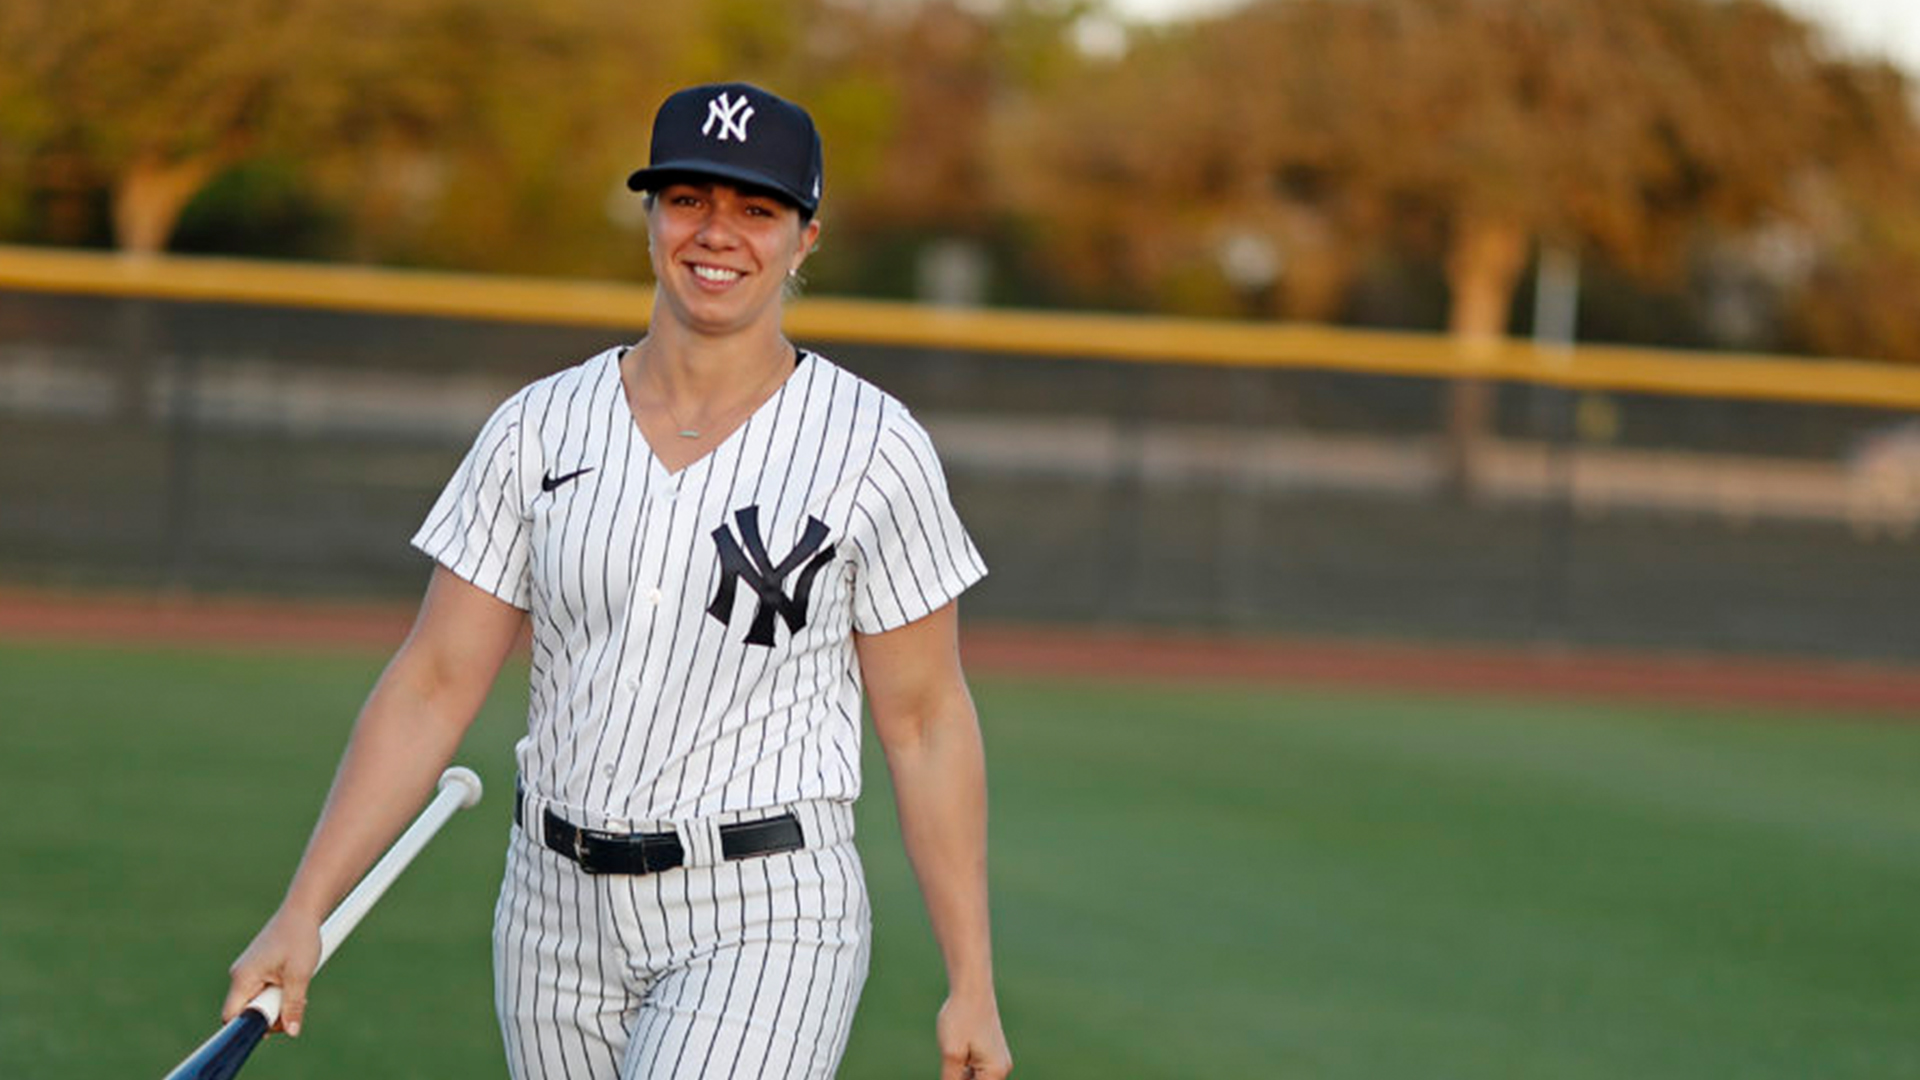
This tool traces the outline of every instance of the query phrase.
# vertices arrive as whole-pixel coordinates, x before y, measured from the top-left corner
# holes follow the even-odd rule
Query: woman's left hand
[[[1010,1073],[1012,1066],[1010,1052],[1001,1024],[995,998],[990,993],[985,995],[951,995],[939,1011],[936,1032],[942,1058],[941,1080],[1001,1080]]]

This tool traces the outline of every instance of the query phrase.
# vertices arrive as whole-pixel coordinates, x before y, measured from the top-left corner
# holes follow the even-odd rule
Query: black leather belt
[[[678,836],[671,831],[652,833],[619,833],[578,827],[547,809],[542,814],[544,845],[574,862],[589,874],[645,875],[683,866],[687,854]],[[774,817],[724,825],[719,830],[723,858],[730,861],[804,848],[806,842],[799,821],[791,812]],[[522,824],[523,798],[515,798],[515,821]]]

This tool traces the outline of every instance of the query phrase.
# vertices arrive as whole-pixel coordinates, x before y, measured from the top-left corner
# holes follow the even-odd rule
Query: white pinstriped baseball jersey
[[[805,800],[851,800],[860,793],[860,677],[849,631],[878,632],[902,626],[946,604],[985,573],[984,565],[953,509],[931,441],[900,402],[815,353],[803,352],[786,383],[715,450],[676,473],[667,473],[638,429],[621,383],[621,346],[524,388],[495,411],[414,539],[415,546],[476,586],[532,614],[533,644],[529,729],[516,748],[522,781],[552,803],[611,819],[673,821]]]

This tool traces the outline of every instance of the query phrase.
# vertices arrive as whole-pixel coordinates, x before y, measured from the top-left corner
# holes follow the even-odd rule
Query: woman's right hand
[[[222,1009],[223,1023],[240,1014],[254,997],[271,985],[281,987],[283,997],[280,1018],[273,1030],[281,1030],[298,1037],[305,1010],[308,984],[318,964],[320,955],[319,919],[283,907],[277,911],[230,967],[230,988]]]

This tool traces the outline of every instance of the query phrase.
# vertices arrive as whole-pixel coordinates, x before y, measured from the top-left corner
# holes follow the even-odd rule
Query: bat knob
[[[257,1012],[264,1017],[269,1028],[280,1019],[283,1002],[283,992],[280,986],[269,986],[254,997],[245,1008]]]
[[[459,786],[462,790],[461,808],[471,808],[481,800],[483,787],[480,777],[470,769],[463,766],[453,766],[444,771],[438,783],[438,790],[444,791],[451,786]]]

